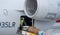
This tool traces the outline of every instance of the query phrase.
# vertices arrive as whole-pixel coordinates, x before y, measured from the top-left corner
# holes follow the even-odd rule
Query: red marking
[[[56,22],[60,22],[60,20],[56,20]]]

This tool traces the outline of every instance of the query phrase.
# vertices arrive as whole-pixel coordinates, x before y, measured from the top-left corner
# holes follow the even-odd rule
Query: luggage
[[[22,35],[37,35],[37,34],[25,31],[22,31]]]
[[[38,35],[45,35],[44,32],[45,31],[39,31]]]
[[[22,30],[27,31],[29,26],[23,26]]]
[[[33,33],[37,34],[40,30],[35,27],[30,26],[28,29],[28,31]]]
[[[30,31],[30,35],[36,35],[38,34],[32,33]]]

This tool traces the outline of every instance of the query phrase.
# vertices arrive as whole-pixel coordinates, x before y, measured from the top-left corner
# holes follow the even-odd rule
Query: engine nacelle
[[[60,1],[59,3],[60,0],[25,0],[25,4],[24,8],[25,6],[24,10],[26,15],[31,18],[38,20],[42,20],[47,21],[52,20],[56,20],[60,19]]]

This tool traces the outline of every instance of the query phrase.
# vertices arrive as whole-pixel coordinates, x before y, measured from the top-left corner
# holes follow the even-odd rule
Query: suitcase
[[[37,35],[34,33],[29,32],[25,31],[22,31],[22,35]]]
[[[33,33],[37,34],[40,30],[35,27],[30,26],[28,29],[28,31]]]
[[[22,30],[27,31],[29,26],[23,26]]]
[[[37,35],[37,34],[30,32],[30,35]]]
[[[44,32],[45,31],[39,31],[38,35],[45,35]]]

